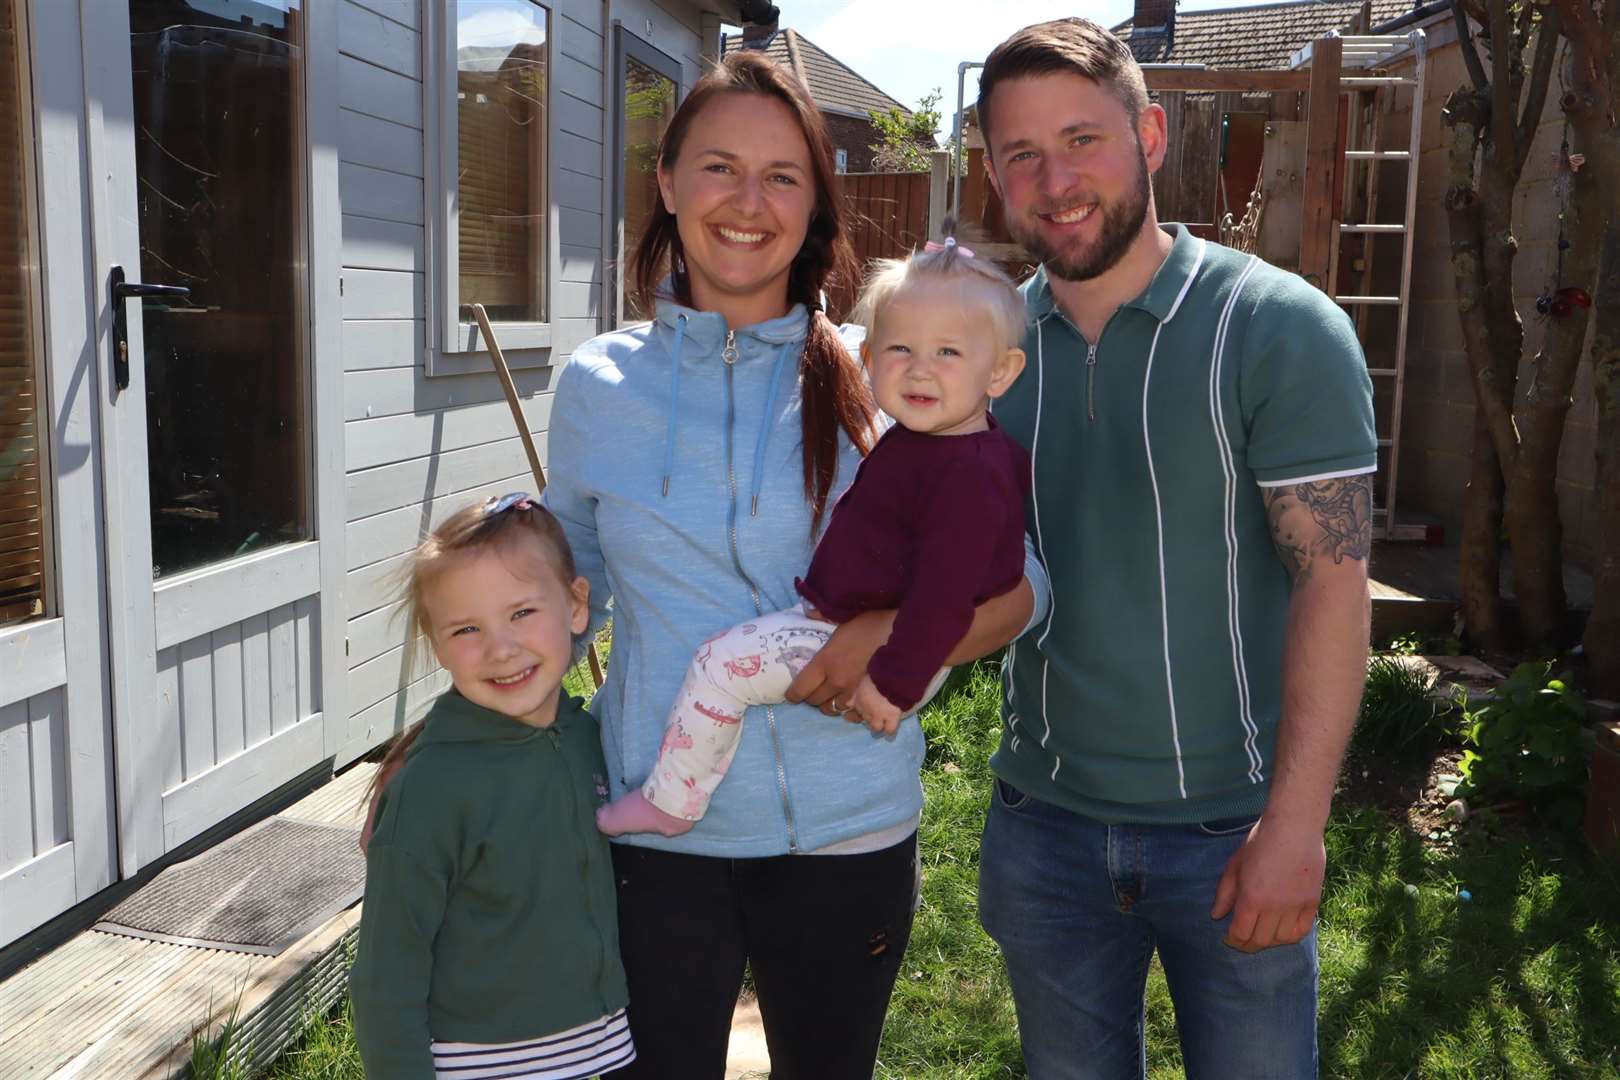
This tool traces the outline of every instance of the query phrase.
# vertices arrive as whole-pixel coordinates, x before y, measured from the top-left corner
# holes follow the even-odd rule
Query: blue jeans
[[[1230,921],[1209,918],[1220,874],[1253,825],[1252,819],[1169,826],[1106,825],[1025,795],[998,778],[994,783],[982,844],[979,889],[980,922],[1004,953],[1014,995],[1026,1068],[1032,1080],[1121,1080],[1145,1076],[1144,997],[1150,958],[1157,947],[1175,1009],[1186,1075],[1191,1080],[1295,1080],[1317,1076],[1316,1017],[1318,971],[1314,930],[1300,943],[1246,954],[1221,942]]]

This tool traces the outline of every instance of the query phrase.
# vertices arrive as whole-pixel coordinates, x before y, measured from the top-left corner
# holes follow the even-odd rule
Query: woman
[[[544,500],[562,522],[591,589],[594,631],[613,609],[614,641],[608,679],[595,701],[614,796],[638,786],[653,765],[669,707],[696,646],[741,619],[795,603],[793,581],[809,564],[814,538],[874,437],[872,408],[863,377],[817,302],[827,284],[855,273],[825,128],[798,81],[759,53],[743,51],[700,80],[673,117],[657,158],[660,196],[634,260],[634,280],[653,322],[599,337],[578,350],[559,378],[549,441],[551,483]],[[916,900],[922,733],[909,722],[894,740],[875,740],[864,727],[828,719],[853,689],[887,631],[892,611],[846,623],[795,683],[809,703],[753,710],[728,775],[701,824],[682,836],[630,835],[614,845],[621,938],[639,1060],[614,1076],[708,1079],[723,1076],[730,1022],[746,965],[751,968],[777,1080],[871,1077],[890,991],[908,938]],[[1034,605],[1029,581],[981,607],[953,663],[990,652],[1023,630]]]

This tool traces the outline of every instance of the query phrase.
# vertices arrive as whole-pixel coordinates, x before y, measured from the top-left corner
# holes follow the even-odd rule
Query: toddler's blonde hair
[[[981,297],[998,342],[1006,349],[1017,347],[1022,338],[1026,323],[1026,310],[1024,300],[1013,280],[989,259],[970,254],[954,240],[954,221],[947,219],[943,226],[946,242],[931,249],[916,250],[906,258],[876,260],[866,278],[860,298],[852,314],[852,320],[863,326],[868,342],[875,337],[877,322],[885,308],[907,288],[924,281],[949,281],[959,284],[965,293],[973,293]]]

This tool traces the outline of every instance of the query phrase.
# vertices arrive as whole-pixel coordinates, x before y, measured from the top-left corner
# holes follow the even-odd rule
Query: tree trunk
[[[1596,561],[1594,567],[1594,601],[1584,637],[1591,691],[1597,696],[1620,700],[1620,222],[1611,221],[1605,240],[1602,271],[1594,298],[1596,323],[1592,351],[1594,393],[1598,415],[1595,483],[1596,499]]]
[[[1495,160],[1487,143],[1482,176],[1475,171],[1477,137],[1489,131],[1490,91],[1460,88],[1446,102],[1445,121],[1453,130],[1449,157],[1450,179],[1445,201],[1460,323],[1474,386],[1476,406],[1471,475],[1464,510],[1459,569],[1465,630],[1474,646],[1494,653],[1506,649],[1509,636],[1500,603],[1500,541],[1503,521],[1504,459],[1511,462],[1517,454],[1517,435],[1512,423],[1512,408],[1523,330],[1511,297],[1511,272],[1517,244],[1511,233],[1512,165]]]
[[[1463,618],[1469,642],[1474,648],[1489,653],[1502,653],[1509,647],[1509,636],[1503,617],[1500,588],[1500,559],[1504,485],[1500,463],[1483,412],[1475,409],[1470,478],[1463,509],[1459,569]]]

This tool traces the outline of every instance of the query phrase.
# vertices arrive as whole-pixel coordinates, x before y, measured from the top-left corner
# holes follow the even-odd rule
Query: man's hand
[[[1325,865],[1325,850],[1322,830],[1286,820],[1273,822],[1263,815],[1227,864],[1218,885],[1211,919],[1234,915],[1223,943],[1250,954],[1272,946],[1299,942],[1310,930],[1320,904]]]
[[[864,722],[873,734],[886,737],[893,736],[897,731],[903,711],[887,699],[878,689],[869,675],[864,675],[849,702],[850,710]]]
[[[871,657],[889,638],[895,615],[894,609],[865,612],[841,624],[828,641],[800,672],[790,685],[785,696],[789,703],[805,702],[820,708],[828,716],[837,716],[849,710],[854,693],[865,676]]]

